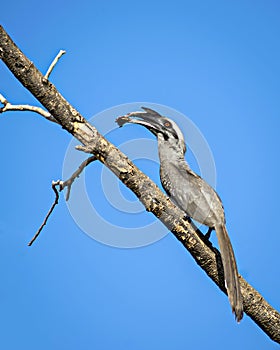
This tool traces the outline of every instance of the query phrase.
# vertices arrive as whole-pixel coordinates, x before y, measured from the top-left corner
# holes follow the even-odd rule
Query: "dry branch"
[[[58,186],[60,181],[59,180],[57,181],[52,183],[52,188],[55,194],[55,199],[52,205],[43,221],[43,222],[31,240],[28,244],[28,246],[31,246],[40,234],[44,226],[46,225],[49,218],[55,207],[58,203],[59,199],[59,194],[57,189],[56,186]]]
[[[52,72],[59,59],[63,56],[62,55],[66,53],[66,51],[62,50],[59,51],[59,52],[52,62],[47,71],[44,77],[48,80],[50,75]]]
[[[69,179],[65,181],[60,181],[59,186],[60,184],[60,191],[61,191],[66,187],[67,187],[66,200],[67,201],[69,200],[71,189],[73,182],[77,179],[84,169],[85,167],[91,163],[96,160],[96,158],[95,156],[91,156],[81,163],[77,170],[73,173]]]
[[[0,113],[3,113],[9,111],[29,111],[37,113],[41,115],[50,121],[57,123],[57,121],[53,118],[49,112],[41,108],[36,106],[26,105],[14,105],[9,102],[4,96],[0,94],[0,103],[4,106],[0,108]]]
[[[1,26],[0,29],[0,57],[14,75],[37,99],[51,114],[61,126],[81,142],[87,152],[91,153],[104,164],[129,188],[134,192],[145,207],[147,211],[150,211],[161,220],[164,224],[188,250],[198,264],[225,294],[223,271],[219,253],[207,245],[197,234],[191,224],[184,220],[184,213],[175,206],[159,189],[156,185],[133,164],[126,156],[99,134],[97,130],[82,117],[80,113],[69,104],[57,90],[54,85],[47,81],[34,65],[15,45]],[[244,312],[274,341],[280,343],[280,314],[268,304],[262,296],[240,276],[240,280],[244,304]]]
[[[48,220],[59,200],[59,193],[60,192],[63,191],[67,186],[66,201],[68,201],[70,197],[71,188],[73,183],[80,175],[86,166],[96,160],[96,156],[91,156],[81,163],[77,170],[73,173],[69,179],[65,181],[60,180],[54,181],[52,183],[52,188],[55,194],[55,199],[52,205],[44,219],[43,222],[31,240],[28,244],[28,246],[31,246],[38,237],[40,234],[45,225],[47,224]]]

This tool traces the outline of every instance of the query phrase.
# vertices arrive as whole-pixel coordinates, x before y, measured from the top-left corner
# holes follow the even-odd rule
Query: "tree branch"
[[[28,246],[31,246],[37,238],[41,232],[44,226],[46,225],[49,218],[55,207],[58,203],[59,199],[59,194],[57,189],[56,186],[58,186],[60,181],[59,180],[55,182],[53,180],[52,184],[52,188],[55,194],[55,199],[44,220],[40,227],[37,231],[36,233],[28,244]]]
[[[50,113],[64,129],[70,133],[85,146],[85,150],[93,154],[103,163],[129,188],[134,192],[145,207],[147,211],[151,211],[176,237],[190,253],[198,264],[225,294],[223,270],[219,253],[207,245],[197,234],[191,224],[184,219],[184,213],[175,206],[159,189],[156,185],[133,164],[126,156],[99,134],[97,130],[83,118],[79,112],[70,105],[56,89],[54,85],[47,81],[33,64],[16,46],[0,25],[0,57],[14,75],[37,99]],[[274,341],[280,343],[280,314],[268,304],[262,296],[240,276],[240,281],[244,304],[244,312]]]
[[[44,77],[45,77],[46,80],[48,80],[51,73],[58,61],[62,56],[62,55],[66,53],[66,51],[62,50],[59,51],[59,52],[52,62],[46,73]]]
[[[65,181],[60,180],[54,181],[52,183],[52,188],[55,194],[55,199],[52,205],[44,219],[43,222],[40,227],[37,231],[36,233],[28,244],[28,246],[31,246],[38,237],[40,234],[43,228],[47,223],[48,220],[59,200],[59,192],[63,191],[66,186],[67,188],[66,201],[70,200],[69,199],[72,185],[76,178],[80,177],[79,176],[87,165],[96,160],[96,156],[91,156],[81,163],[77,170],[73,173],[69,179]],[[57,187],[59,187],[59,191],[58,193]]]
[[[78,178],[80,174],[81,174],[85,167],[97,159],[95,156],[91,156],[81,163],[77,170],[73,173],[69,179],[65,181],[60,181],[59,186],[60,184],[60,191],[61,191],[66,187],[67,187],[66,200],[67,202],[69,199],[72,185],[76,178]]]
[[[2,105],[4,106],[0,108],[0,113],[3,113],[9,111],[31,111],[37,113],[41,115],[50,121],[57,123],[57,121],[53,118],[49,112],[39,107],[27,105],[12,105],[4,96],[0,94],[0,103],[4,104]]]

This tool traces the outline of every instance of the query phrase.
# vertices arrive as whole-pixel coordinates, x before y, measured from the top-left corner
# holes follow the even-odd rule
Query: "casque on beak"
[[[118,117],[116,120],[117,124],[121,127],[125,124],[127,123],[131,123],[138,124],[144,126],[148,129],[155,134],[159,129],[159,127],[158,118],[162,118],[162,116],[156,112],[148,108],[144,107],[141,108],[146,112],[140,112],[142,111],[129,113],[123,116]]]

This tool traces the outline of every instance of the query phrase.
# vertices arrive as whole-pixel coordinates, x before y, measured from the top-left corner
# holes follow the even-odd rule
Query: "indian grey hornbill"
[[[236,262],[232,246],[226,229],[223,205],[220,198],[214,189],[198,175],[191,170],[184,157],[186,149],[183,133],[174,121],[161,115],[152,109],[141,107],[145,112],[133,112],[116,119],[120,127],[127,123],[139,124],[144,126],[156,136],[158,141],[158,148],[160,163],[160,176],[163,187],[174,203],[185,212],[187,216],[202,224],[208,226],[210,230],[215,229],[220,247],[225,279],[225,284],[230,304],[235,317],[238,322],[243,318],[243,304],[238,275]]]

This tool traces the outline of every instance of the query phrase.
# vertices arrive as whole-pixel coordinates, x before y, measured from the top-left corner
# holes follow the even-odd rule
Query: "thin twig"
[[[92,147],[90,146],[81,145],[77,145],[76,147],[75,145],[75,149],[82,152],[88,153],[92,153],[93,151]]]
[[[64,50],[60,50],[59,52],[52,62],[47,71],[45,75],[44,76],[45,79],[49,79],[49,77],[51,73],[58,61],[62,56],[62,55],[66,53],[66,51]]]
[[[71,176],[68,180],[64,181],[62,181],[59,183],[60,187],[59,191],[62,191],[66,186],[67,188],[66,201],[68,201],[70,196],[71,187],[76,178],[78,178],[84,168],[92,162],[96,160],[96,158],[95,156],[91,156],[81,163],[81,164],[78,168]]]
[[[1,94],[0,95],[0,101],[5,107],[8,103],[8,102],[6,98]]]
[[[68,201],[70,196],[71,187],[76,178],[78,178],[81,173],[86,166],[97,159],[96,158],[95,156],[92,156],[87,159],[81,163],[81,164],[78,168],[71,176],[68,180],[64,181],[60,180],[54,181],[52,183],[52,188],[55,193],[55,199],[43,222],[38,230],[34,236],[28,244],[30,247],[37,238],[41,232],[44,226],[46,225],[49,218],[55,207],[58,203],[59,199],[59,192],[61,192],[66,186],[67,188],[66,201]],[[57,186],[59,186],[59,191],[58,193]]]
[[[39,107],[28,105],[12,105],[1,93],[0,95],[0,103],[4,104],[2,105],[4,106],[0,108],[0,113],[3,113],[9,111],[29,111],[37,113],[41,115],[50,121],[57,123],[56,119],[47,111]]]
[[[55,207],[58,203],[59,198],[59,194],[57,189],[56,186],[58,186],[60,181],[59,180],[57,181],[53,181],[52,184],[52,188],[55,194],[55,199],[43,222],[42,224],[34,236],[28,244],[30,247],[37,238],[41,232],[43,228],[46,224],[48,220],[48,219],[53,211]]]

